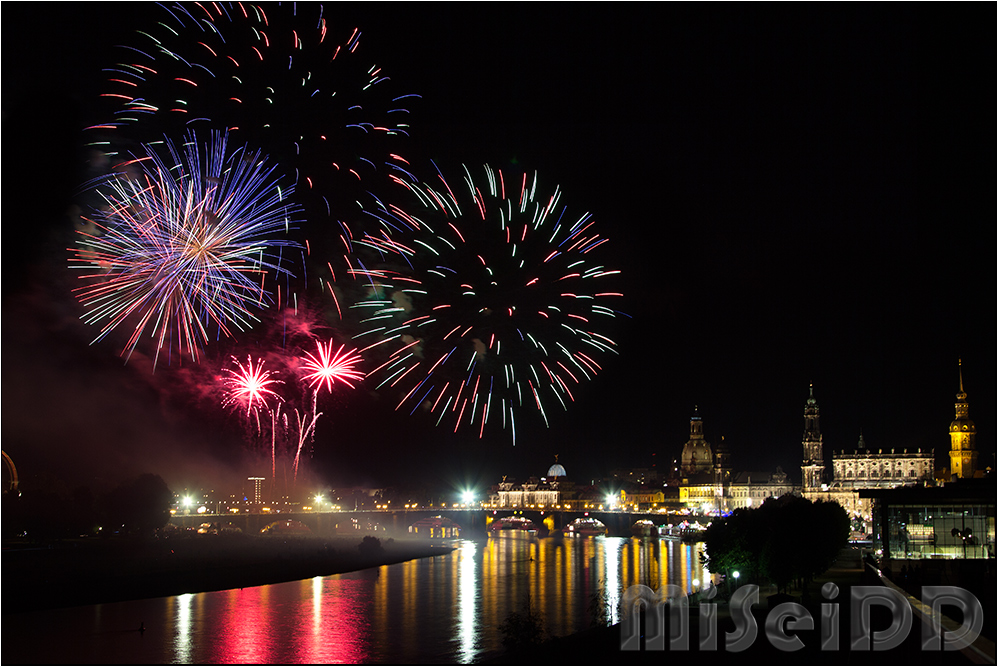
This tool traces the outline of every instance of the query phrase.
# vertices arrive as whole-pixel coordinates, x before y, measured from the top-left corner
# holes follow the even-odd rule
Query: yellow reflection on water
[[[175,634],[173,646],[178,663],[189,663],[193,661],[192,654],[192,620],[191,607],[195,595],[190,593],[169,598],[176,606],[172,613],[174,620]]]
[[[459,644],[458,656],[461,663],[469,663],[475,658],[476,630],[476,616],[478,597],[478,587],[476,579],[476,566],[475,557],[478,546],[473,542],[466,542],[459,551],[458,605],[457,636]]]

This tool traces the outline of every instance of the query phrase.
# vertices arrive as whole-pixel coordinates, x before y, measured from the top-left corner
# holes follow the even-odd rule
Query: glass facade
[[[995,504],[934,504],[889,504],[880,515],[885,516],[885,524],[879,532],[885,556],[895,559],[953,558],[970,559],[995,558],[996,525],[995,520]]]

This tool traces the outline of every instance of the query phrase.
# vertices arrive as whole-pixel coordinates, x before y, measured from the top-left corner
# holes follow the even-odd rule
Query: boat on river
[[[652,520],[642,519],[637,521],[632,525],[631,530],[632,534],[636,537],[657,537],[659,534],[659,530]]]
[[[519,515],[510,515],[498,519],[492,522],[489,527],[490,534],[497,536],[534,536],[537,532],[537,526],[531,520]]]
[[[578,536],[583,537],[607,535],[607,526],[598,520],[592,517],[583,517],[573,520],[565,529],[565,536]]]

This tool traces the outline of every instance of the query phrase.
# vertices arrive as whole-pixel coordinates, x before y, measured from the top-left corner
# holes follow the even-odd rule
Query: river
[[[3,616],[3,662],[7,664],[320,663],[464,664],[502,651],[501,623],[513,611],[525,611],[527,603],[540,617],[549,636],[563,636],[588,628],[598,606],[616,623],[619,597],[630,584],[641,583],[656,588],[673,583],[688,591],[708,576],[700,562],[700,546],[663,538],[496,538],[452,541],[456,549],[448,554],[355,572],[272,585]]]

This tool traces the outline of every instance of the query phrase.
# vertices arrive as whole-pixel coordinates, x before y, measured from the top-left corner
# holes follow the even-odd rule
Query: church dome
[[[550,467],[547,473],[547,477],[565,477],[567,473],[565,469],[561,464],[556,463]]]
[[[694,408],[694,415],[691,419],[691,426],[690,439],[685,445],[682,452],[682,474],[695,474],[709,471],[713,464],[713,453],[709,442],[703,438],[702,421],[699,415],[698,408]]]

